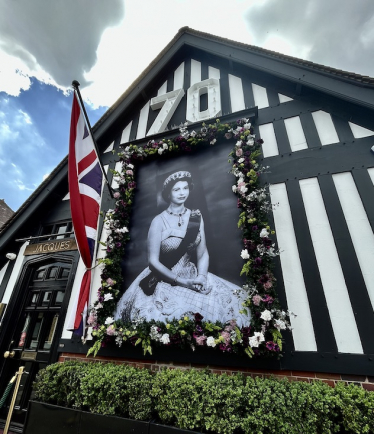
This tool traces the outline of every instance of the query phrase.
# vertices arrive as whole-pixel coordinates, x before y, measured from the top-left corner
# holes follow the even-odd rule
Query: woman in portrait
[[[194,187],[190,171],[178,171],[167,177],[163,183],[162,194],[163,199],[170,205],[152,220],[147,239],[149,266],[144,270],[139,275],[125,292],[119,302],[115,314],[115,320],[120,318],[127,322],[137,318],[141,318],[165,321],[180,317],[189,312],[200,313],[205,320],[213,322],[218,321],[225,322],[235,318],[239,326],[248,325],[250,318],[246,315],[240,313],[244,296],[241,288],[209,272],[209,256],[206,244],[203,218],[199,210],[188,209],[185,204]]]

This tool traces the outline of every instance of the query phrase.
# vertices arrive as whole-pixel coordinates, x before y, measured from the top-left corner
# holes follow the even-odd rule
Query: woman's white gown
[[[151,272],[148,266],[141,272],[122,296],[115,311],[114,318],[130,322],[136,318],[143,318],[147,320],[165,321],[179,318],[188,313],[200,313],[206,321],[214,322],[216,321],[225,322],[236,318],[238,326],[249,325],[250,319],[248,315],[240,313],[244,299],[244,291],[239,287],[211,273],[207,273],[207,286],[211,292],[203,294],[181,286],[175,286],[162,281],[158,282],[152,295],[147,296],[138,284]],[[161,252],[169,252],[177,249],[186,233],[186,230],[171,228],[166,218],[166,212],[160,213],[163,223],[163,227],[161,239]],[[191,255],[200,243],[200,232],[194,242],[188,246],[187,251],[172,268],[172,272],[183,278],[197,278],[197,267],[191,260]]]

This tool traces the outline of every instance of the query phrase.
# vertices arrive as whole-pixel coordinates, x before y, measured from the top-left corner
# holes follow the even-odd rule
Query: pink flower
[[[110,278],[109,277],[106,281],[109,286],[111,286],[115,284],[115,281]]]
[[[272,288],[273,285],[271,281],[269,281],[263,284],[264,289],[268,289]]]
[[[120,193],[119,192],[115,192],[113,195],[113,197],[117,199],[118,198],[120,197]]]
[[[195,338],[197,345],[204,345],[207,338],[207,337],[203,335],[204,336],[195,337]]]
[[[255,295],[252,297],[252,301],[255,306],[259,306],[260,302],[262,301],[262,297],[259,295]]]
[[[225,343],[227,346],[230,342],[230,333],[227,331],[223,331],[222,333],[221,331],[221,336],[224,338],[225,342]]]
[[[113,325],[111,325],[107,328],[106,333],[109,336],[114,336],[115,334],[115,329]]]
[[[94,326],[96,323],[96,315],[91,313],[88,318],[87,320],[87,324],[90,326]]]
[[[240,157],[241,155],[242,157],[243,152],[244,151],[240,148],[239,147],[236,151],[236,156]]]
[[[131,170],[126,170],[126,174],[129,175],[133,176],[131,175],[133,175],[133,171]]]

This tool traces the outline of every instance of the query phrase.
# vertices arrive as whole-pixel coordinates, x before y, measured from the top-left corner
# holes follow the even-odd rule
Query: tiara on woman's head
[[[163,188],[165,188],[168,184],[170,182],[179,179],[188,177],[191,178],[191,173],[187,171],[180,171],[172,174],[164,181]]]

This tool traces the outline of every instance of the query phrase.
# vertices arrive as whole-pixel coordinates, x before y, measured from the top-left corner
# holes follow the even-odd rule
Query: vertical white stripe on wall
[[[119,178],[117,176],[113,176],[111,186],[113,189],[117,189],[119,187],[119,183],[118,182]],[[115,171],[120,172],[122,169],[122,164],[119,160],[115,165]]]
[[[344,173],[334,174],[333,179],[343,211],[358,260],[365,283],[373,307],[374,309],[374,234],[364,208],[363,204],[351,173],[345,171]]]
[[[329,312],[335,338],[339,352],[346,353],[363,353],[361,342],[343,274],[322,196],[317,178],[300,180],[301,191],[304,204],[313,245]]]
[[[369,168],[368,171],[368,173],[371,179],[373,184],[374,184],[374,168]]]
[[[72,330],[74,326],[75,317],[78,301],[81,283],[86,269],[84,264],[82,258],[79,258],[78,264],[73,284],[66,316],[62,334],[61,339],[69,339],[72,335]]]
[[[358,125],[351,122],[348,122],[354,136],[354,138],[361,138],[368,137],[374,135],[374,131],[372,131],[363,127]]]
[[[162,86],[158,89],[157,96],[163,95],[167,93],[167,81],[165,81]]]
[[[306,140],[304,133],[299,116],[294,117],[290,118],[284,120],[286,129],[290,144],[291,149],[293,152],[302,150],[308,148]]]
[[[2,282],[4,277],[5,273],[10,261],[8,261],[2,268],[0,271],[0,286]],[[1,303],[3,301],[1,300],[0,300]]]
[[[291,319],[293,329],[292,332],[296,351],[317,351],[317,347],[307,294],[295,235],[292,217],[285,183],[270,185],[271,201],[273,205],[278,204],[274,209],[273,213],[278,245],[281,252],[280,257],[288,308],[298,316]]]
[[[282,94],[278,94],[280,102],[280,103],[284,103],[289,101],[293,101],[293,99],[287,96]]]
[[[174,74],[174,79],[173,90],[183,89],[184,83],[184,63],[183,61],[175,71]]]
[[[114,142],[114,141],[105,149],[104,153],[111,152],[113,150]]]
[[[274,130],[273,123],[267,123],[269,124],[264,124],[259,126],[259,131],[261,139],[265,142],[262,145],[263,154],[264,158],[279,155],[279,151],[278,148],[275,134]]]
[[[231,108],[231,112],[233,113],[245,109],[244,93],[243,90],[242,82],[241,78],[230,74],[228,74],[229,88],[230,94]]]
[[[324,111],[320,110],[312,113],[313,118],[322,146],[340,142],[336,130],[330,114]]]
[[[132,125],[132,120],[125,128],[122,132],[120,143],[121,144],[128,143],[130,138],[131,129]]]
[[[258,109],[269,107],[269,105],[266,88],[263,87],[252,83],[252,88],[254,97],[255,105],[258,106]]]
[[[9,301],[12,295],[14,288],[23,265],[24,256],[24,252],[29,243],[27,240],[21,247],[18,253],[14,252],[17,253],[17,258],[15,259],[15,263],[8,282],[2,301],[4,303],[9,303]]]
[[[136,139],[140,139],[145,137],[146,133],[147,123],[148,119],[150,102],[148,101],[141,110],[140,112],[138,126]]]
[[[191,75],[190,82],[191,80],[190,86],[201,81],[201,62],[199,62],[193,59],[191,59]]]
[[[216,68],[209,66],[208,69],[208,78],[213,78],[220,79],[220,70]]]

